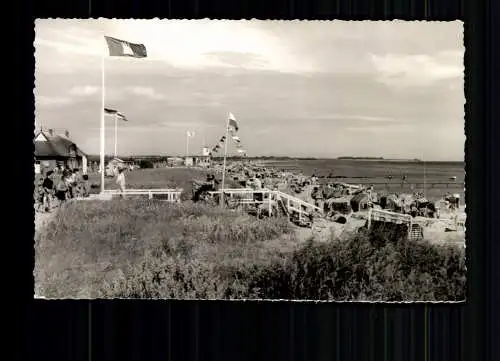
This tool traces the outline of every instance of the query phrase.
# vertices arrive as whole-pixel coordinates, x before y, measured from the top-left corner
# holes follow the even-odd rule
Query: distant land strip
[[[408,159],[400,158],[367,157],[355,157],[347,156],[326,158],[320,157],[302,157],[280,156],[255,156],[253,157],[249,156],[245,157],[237,156],[227,156],[226,160],[235,161],[233,160],[239,161],[243,159],[254,161],[331,161],[329,160],[361,161],[398,162],[411,163],[438,163],[463,164],[465,161],[444,160],[440,161],[434,160]],[[125,161],[137,161],[141,160],[158,161],[165,161],[170,158],[184,158],[186,155],[130,155],[128,156],[119,156],[119,158]],[[99,161],[99,155],[87,155],[88,159],[92,161]],[[221,156],[212,157],[212,159],[218,161],[223,159],[222,155]],[[113,159],[114,157],[110,155],[105,156],[106,161]],[[202,155],[190,155],[190,157],[199,157]]]

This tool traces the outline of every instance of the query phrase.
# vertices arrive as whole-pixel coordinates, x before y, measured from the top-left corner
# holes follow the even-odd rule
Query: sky
[[[104,72],[105,106],[120,110],[130,121],[118,123],[118,155],[184,155],[186,151],[186,131],[196,132],[189,142],[189,154],[200,154],[202,145],[214,146],[224,134],[228,111],[233,113],[239,123],[241,143],[249,156],[288,156],[333,158],[341,156],[359,156],[454,161],[464,161],[464,105],[463,22],[343,21],[255,21],[171,20],[35,20],[35,127],[67,129],[75,143],[87,154],[99,154],[100,120]],[[148,58],[110,57],[103,35],[146,45]],[[114,121],[106,116],[106,154],[112,154],[114,146]],[[237,154],[234,145],[229,143],[228,154]]]

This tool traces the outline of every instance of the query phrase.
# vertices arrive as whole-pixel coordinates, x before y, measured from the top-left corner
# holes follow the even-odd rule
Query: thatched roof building
[[[34,140],[35,150],[34,154],[35,158],[35,172],[39,171],[43,168],[47,168],[52,169],[59,165],[65,167],[82,169],[85,174],[87,171],[87,156],[69,137],[69,133],[66,131],[64,135],[56,134],[51,130],[41,130],[36,136]]]

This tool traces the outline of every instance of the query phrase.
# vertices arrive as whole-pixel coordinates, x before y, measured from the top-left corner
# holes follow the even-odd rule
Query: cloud
[[[349,120],[367,122],[374,122],[379,123],[383,122],[388,123],[397,122],[402,121],[393,117],[375,116],[363,115],[351,114],[353,115],[345,114],[324,114],[322,115],[318,115],[308,116],[312,120],[323,120],[327,121],[332,120]]]
[[[269,66],[269,62],[265,58],[260,55],[252,53],[242,53],[231,51],[223,51],[221,52],[214,52],[206,53],[205,56],[212,61],[214,65],[218,62],[220,66],[224,66],[244,68],[255,69],[265,69]]]
[[[418,132],[419,128],[411,124],[378,124],[376,125],[366,125],[352,126],[348,126],[342,129],[351,132],[374,133],[380,133],[389,134],[387,133],[402,135],[407,136],[406,133],[411,132]]]
[[[197,138],[193,140],[193,150],[205,137],[209,143],[217,141],[223,131],[228,110],[233,112],[241,122],[241,138],[250,154],[272,154],[314,156],[338,156],[347,154],[380,155],[399,152],[403,156],[415,153],[450,159],[463,157],[463,45],[460,39],[462,27],[455,23],[391,22],[330,22],[117,20],[53,20],[36,21],[36,61],[37,118],[43,119],[46,126],[68,129],[87,152],[94,153],[99,151],[101,56],[107,52],[103,34],[147,45],[148,57],[144,59],[105,57],[106,105],[124,112],[131,121],[119,127],[120,151],[139,154],[183,154],[186,129],[196,131]],[[113,133],[109,131],[111,146]],[[419,138],[413,134],[427,134]]]
[[[197,129],[202,129],[213,128],[216,126],[212,124],[207,124],[202,122],[190,121],[181,122],[177,121],[166,121],[161,123],[162,126],[170,128],[181,128],[188,129],[186,128]]]
[[[51,49],[61,55],[99,58],[108,51],[103,38],[103,34],[136,43],[142,43],[147,47],[148,59],[141,59],[142,63],[163,62],[177,68],[195,69],[218,68],[241,66],[247,69],[268,70],[282,72],[310,72],[316,70],[307,59],[296,53],[277,36],[266,30],[268,21],[234,21],[184,20],[171,21],[165,20],[84,20],[66,20],[57,22],[39,19],[36,23],[35,48],[40,49]],[[130,62],[132,59],[117,59],[115,63]],[[81,32],[73,31],[66,33],[66,28],[81,29]]]
[[[165,99],[165,95],[161,94],[157,92],[151,87],[133,86],[135,87],[128,87],[124,90],[132,94],[141,96],[149,98],[153,100],[160,100]]]
[[[42,106],[55,107],[64,106],[72,103],[74,101],[70,98],[67,97],[53,96],[35,95],[35,101],[37,105]]]
[[[103,53],[103,46],[94,40],[95,41],[90,40],[90,43],[86,42],[84,38],[80,38],[78,43],[74,41],[54,40],[50,40],[36,37],[34,43],[35,47],[47,47],[52,49],[60,53],[65,54],[71,53],[80,55],[95,56],[101,56]]]
[[[412,55],[391,53],[383,55],[377,55],[371,54],[371,60],[378,74],[378,81],[390,86],[403,87],[417,87],[428,86],[439,81],[459,78],[463,76],[464,67],[463,64],[463,53],[456,51],[443,51],[434,56],[424,54]]]
[[[75,86],[70,89],[69,94],[75,96],[88,96],[93,95],[99,92],[100,92],[100,88],[95,86],[85,85],[87,86]]]

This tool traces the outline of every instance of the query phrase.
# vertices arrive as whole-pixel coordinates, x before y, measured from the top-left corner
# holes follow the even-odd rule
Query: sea
[[[465,162],[416,161],[408,160],[378,160],[337,159],[297,160],[291,159],[289,160],[273,160],[263,161],[266,165],[280,169],[284,171],[301,172],[307,176],[317,175],[321,182],[343,182],[353,184],[362,184],[373,185],[375,191],[391,193],[408,193],[421,192],[430,200],[435,200],[449,194],[459,194],[465,202]]]

